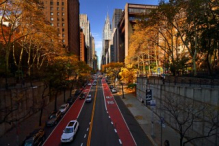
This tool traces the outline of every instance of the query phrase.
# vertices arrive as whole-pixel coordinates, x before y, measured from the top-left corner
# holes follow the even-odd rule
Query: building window
[[[64,6],[64,2],[62,2],[62,6]]]
[[[64,11],[64,7],[62,7],[62,11]]]
[[[65,37],[65,34],[62,34],[62,37]]]
[[[59,12],[57,12],[57,16],[59,16]]]
[[[64,43],[65,41],[63,38],[62,42]]]
[[[51,26],[54,26],[53,22],[52,24],[51,22]]]
[[[62,16],[64,16],[64,13],[62,13]]]
[[[50,2],[50,5],[53,5],[53,2]]]
[[[59,21],[59,18],[57,18],[57,21]]]
[[[53,15],[53,12],[51,12],[50,15]]]
[[[63,24],[62,22],[62,26],[65,26],[64,22]]]
[[[62,21],[64,21],[64,18],[62,18]]]
[[[57,26],[60,26],[59,22],[58,24],[57,22]]]
[[[50,7],[50,11],[53,11],[53,7]]]
[[[64,32],[64,28],[62,28],[62,32]]]
[[[59,11],[59,7],[57,7],[57,11]]]
[[[50,20],[53,21],[54,20],[51,16]]]
[[[60,33],[58,35],[60,38]]]
[[[59,2],[57,2],[57,5],[59,5]]]

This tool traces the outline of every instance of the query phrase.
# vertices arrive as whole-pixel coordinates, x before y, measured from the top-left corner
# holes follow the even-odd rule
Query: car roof
[[[76,120],[71,120],[66,127],[67,128],[73,127],[78,121]]]

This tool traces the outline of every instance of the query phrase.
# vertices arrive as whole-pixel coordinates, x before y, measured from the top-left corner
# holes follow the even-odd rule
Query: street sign
[[[150,89],[146,89],[146,101],[152,100],[152,90]]]

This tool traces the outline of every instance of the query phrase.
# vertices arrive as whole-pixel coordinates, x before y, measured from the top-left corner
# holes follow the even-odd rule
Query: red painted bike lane
[[[108,112],[116,130],[117,130],[118,135],[122,143],[122,145],[127,146],[133,146],[137,145],[124,119],[116,102],[105,80],[106,79],[102,79],[102,84],[104,92],[105,101],[105,105]]]
[[[73,104],[67,112],[59,123],[52,132],[44,143],[43,146],[56,146],[61,145],[61,136],[63,132],[64,129],[70,120],[74,120],[77,119],[84,104],[85,100],[80,100],[78,97]],[[81,92],[85,92],[87,93],[86,96],[87,96],[90,90],[91,86],[86,86],[86,88]]]

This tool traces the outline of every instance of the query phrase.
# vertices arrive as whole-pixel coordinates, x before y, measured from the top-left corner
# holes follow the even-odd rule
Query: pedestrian
[[[167,140],[164,141],[164,146],[170,146],[169,141]]]

